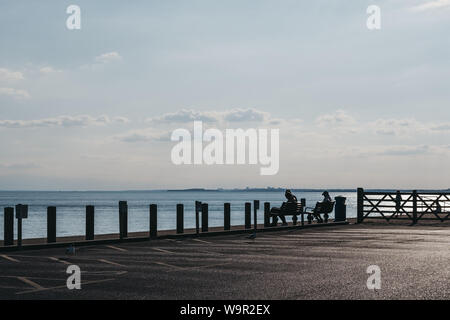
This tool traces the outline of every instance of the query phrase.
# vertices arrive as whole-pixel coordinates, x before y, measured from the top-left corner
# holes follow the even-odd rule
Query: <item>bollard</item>
[[[230,222],[230,203],[224,203],[224,230],[228,230],[227,231],[231,229]]]
[[[202,219],[201,217],[202,223],[202,232],[208,232],[208,204],[206,203],[202,203],[201,207],[202,213]]]
[[[259,200],[255,200],[253,201],[254,211],[254,229],[255,233],[257,229],[257,209],[258,211],[260,206],[260,202]]]
[[[56,242],[56,207],[52,206],[47,207],[47,243],[52,243]]]
[[[93,205],[87,205],[86,208],[86,232],[85,239],[88,240],[94,240],[94,222],[95,210]]]
[[[301,198],[302,213],[301,214],[301,226],[304,226],[304,214],[306,206],[306,200],[305,198]]]
[[[150,218],[149,216],[150,221],[149,226],[150,224],[149,237],[152,238],[156,238],[157,236],[157,205],[155,204],[151,204],[150,207]]]
[[[199,201],[195,201],[195,215],[196,231],[197,236],[199,233],[199,213],[201,210],[201,202]]]
[[[357,188],[357,223],[362,223],[362,222],[364,218],[364,189],[362,188]]]
[[[181,234],[184,233],[184,205],[182,204],[177,204],[176,209],[176,216],[177,234]]]
[[[120,239],[127,238],[128,234],[127,235],[128,219],[128,208],[127,201],[119,201],[119,231]]]
[[[17,246],[20,247],[22,246],[22,219],[24,219],[28,218],[28,205],[25,205],[19,204],[15,206],[16,215],[17,221],[18,219],[17,232]]]
[[[12,207],[5,207],[4,210],[4,240],[3,245],[6,246],[13,245],[14,243],[14,208]]]
[[[270,204],[269,202],[265,202],[264,205],[264,228],[269,227],[270,225]]]
[[[251,203],[246,202],[245,205],[245,229],[250,229],[251,227]]]

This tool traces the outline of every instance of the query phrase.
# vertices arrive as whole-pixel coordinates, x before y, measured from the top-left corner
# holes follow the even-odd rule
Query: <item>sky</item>
[[[430,0],[312,1],[284,0],[212,1],[208,0],[132,1],[10,1],[0,0],[0,190],[110,190],[238,187],[343,188],[450,188],[449,158],[450,154],[450,43],[450,0]],[[192,130],[193,120],[203,120],[205,128],[216,128],[224,132],[228,128],[257,128],[280,129],[279,172],[275,175],[261,176],[260,165],[176,165],[171,161],[171,151],[176,142],[170,140],[171,132],[179,127]],[[81,30],[68,30],[66,8],[73,3],[81,8]],[[378,5],[381,10],[381,30],[369,30],[366,25],[368,5]]]

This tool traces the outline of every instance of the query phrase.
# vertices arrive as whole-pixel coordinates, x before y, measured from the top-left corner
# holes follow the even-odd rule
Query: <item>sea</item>
[[[258,213],[258,223],[263,223],[263,202],[270,202],[271,206],[280,206],[284,199],[284,193],[279,191],[238,191],[76,191],[0,191],[0,207],[1,211],[0,226],[0,239],[3,239],[4,226],[3,208],[23,204],[28,205],[28,218],[23,220],[23,239],[46,237],[47,219],[47,206],[53,206],[57,207],[57,237],[85,235],[85,205],[95,205],[95,234],[119,233],[119,220],[118,201],[128,201],[128,232],[149,231],[149,204],[158,204],[158,230],[172,230],[176,228],[176,204],[184,204],[184,228],[195,228],[195,201],[201,201],[208,204],[209,212],[209,226],[223,226],[223,213],[224,203],[229,202],[231,207],[231,225],[243,225],[245,202],[253,202],[253,200],[259,200],[261,204]],[[356,217],[356,192],[330,192],[331,197],[340,196],[346,197],[347,217]],[[299,200],[305,197],[307,206],[313,207],[317,201],[321,201],[322,197],[320,191],[305,191],[301,192],[293,192]],[[334,212],[329,217],[334,219]],[[15,220],[15,234],[17,229]]]

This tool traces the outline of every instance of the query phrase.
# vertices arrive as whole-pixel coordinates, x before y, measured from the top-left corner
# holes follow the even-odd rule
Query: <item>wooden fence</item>
[[[444,221],[449,220],[450,214],[450,192],[435,192],[415,191],[406,192],[402,191],[390,192],[380,192],[366,191],[362,188],[357,188],[357,222],[360,223],[368,218],[373,219],[383,219],[387,221],[398,219],[409,220],[414,224],[421,220],[431,220]]]

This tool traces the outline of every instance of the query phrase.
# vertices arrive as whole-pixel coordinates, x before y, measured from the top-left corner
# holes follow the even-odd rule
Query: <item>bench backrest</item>
[[[328,201],[324,202],[317,202],[316,205],[315,210],[314,208],[315,213],[319,213],[323,214],[327,213],[327,214],[332,212],[333,211],[335,202],[333,201]]]
[[[303,209],[301,202],[284,202],[283,208],[283,211],[293,213],[300,213],[304,210]]]

